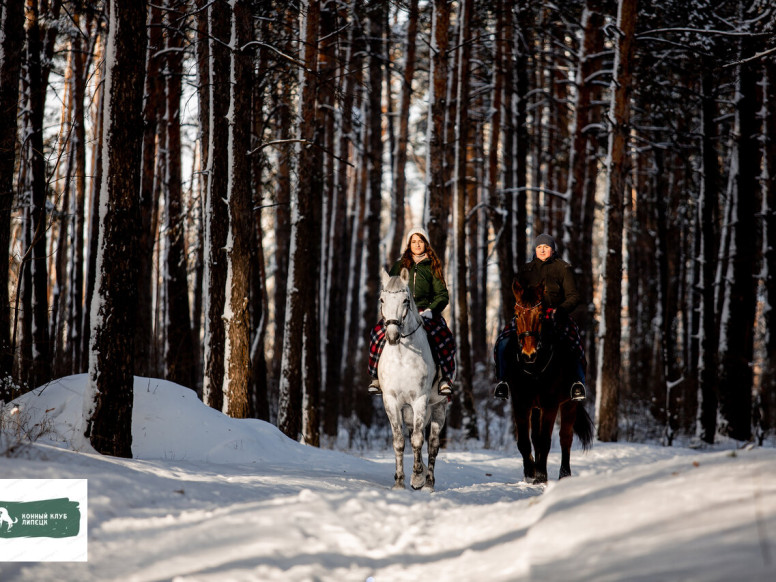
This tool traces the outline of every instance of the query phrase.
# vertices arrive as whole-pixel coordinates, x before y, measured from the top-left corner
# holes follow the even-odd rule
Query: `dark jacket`
[[[518,281],[522,287],[534,286],[545,283],[545,293],[551,307],[562,310],[566,314],[570,314],[579,304],[580,298],[576,288],[573,270],[570,265],[553,254],[550,258],[543,262],[539,258],[535,258],[521,268],[518,274]]]
[[[440,315],[449,302],[449,296],[445,283],[433,274],[430,259],[425,259],[409,268],[409,287],[415,301],[418,311],[422,312],[426,309],[431,309],[435,317]],[[390,276],[399,276],[402,266],[400,260],[395,263],[390,272]]]

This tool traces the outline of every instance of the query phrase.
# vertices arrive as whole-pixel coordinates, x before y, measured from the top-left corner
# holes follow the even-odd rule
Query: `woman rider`
[[[452,395],[452,379],[454,378],[456,345],[451,332],[441,314],[449,301],[449,296],[442,270],[441,262],[430,244],[427,232],[421,227],[415,227],[409,231],[406,237],[406,248],[400,259],[393,266],[390,272],[390,276],[398,276],[403,268],[407,268],[409,272],[409,287],[418,310],[423,318],[423,322],[435,362],[441,370],[442,377],[438,390],[441,395]],[[378,363],[385,341],[385,323],[381,319],[371,333],[368,371],[372,379],[368,387],[370,394],[381,394],[377,373]]]

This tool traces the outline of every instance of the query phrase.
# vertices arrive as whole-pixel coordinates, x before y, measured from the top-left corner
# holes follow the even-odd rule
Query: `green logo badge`
[[[59,538],[74,537],[78,535],[80,528],[81,515],[78,501],[72,501],[66,498],[26,502],[0,501],[0,538],[23,538],[36,537]]]

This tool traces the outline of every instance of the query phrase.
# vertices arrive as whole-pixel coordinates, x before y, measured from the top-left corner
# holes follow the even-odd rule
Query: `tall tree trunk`
[[[527,236],[528,225],[527,210],[528,162],[530,145],[528,129],[528,102],[530,90],[530,77],[529,56],[533,50],[532,25],[532,9],[529,1],[522,1],[518,10],[518,26],[515,32],[516,58],[516,116],[514,123],[516,128],[515,155],[516,174],[515,183],[516,194],[513,198],[512,233],[514,272],[526,262]]]
[[[90,356],[88,389],[84,398],[85,434],[99,453],[131,458],[134,367],[134,332],[137,295],[135,284],[137,273],[137,233],[140,222],[138,199],[140,180],[139,172],[142,141],[142,99],[146,41],[146,2],[128,3],[112,0],[110,4],[105,87],[105,119],[103,183],[100,192],[102,225],[100,233],[98,265],[99,282],[92,310],[95,315]]]
[[[291,196],[293,165],[293,147],[281,144],[275,186],[275,231],[276,235],[274,287],[273,301],[275,306],[275,314],[273,346],[273,377],[279,379],[281,375],[282,351],[286,317],[287,287],[289,271],[291,223]],[[275,135],[278,141],[285,144],[293,137],[295,124],[292,109],[292,100],[291,89],[287,91],[280,87],[275,93],[276,105]],[[290,7],[284,13],[283,29],[288,40],[285,48],[289,55],[293,53],[297,36],[294,11]],[[296,78],[289,75],[285,80],[290,89],[296,84]]]
[[[97,139],[92,150],[92,176],[89,206],[89,227],[87,241],[87,267],[85,279],[84,305],[82,330],[83,330],[81,351],[82,359],[79,369],[84,372],[88,372],[91,340],[91,305],[93,300],[97,277],[97,260],[100,226],[100,188],[102,183],[103,169],[103,150],[105,86],[104,81],[98,85],[96,101],[97,102],[95,126]],[[104,65],[98,69],[100,77],[104,79],[105,75]]]
[[[9,283],[11,224],[11,216],[14,200],[14,168],[17,134],[17,116],[19,97],[19,88],[24,37],[24,7],[22,2],[5,1],[0,9],[0,28],[3,32],[0,50],[0,258],[0,377],[5,378],[12,377],[14,356],[10,332],[12,318],[10,308]],[[0,390],[0,400],[6,400],[11,396]]]
[[[159,127],[165,104],[165,87],[161,72],[161,68],[165,57],[157,55],[164,47],[162,6],[152,3],[149,10],[148,25],[148,48],[146,58],[146,68],[143,117],[144,127],[140,197],[141,227],[138,237],[140,262],[137,285],[138,295],[138,309],[136,321],[136,332],[135,351],[136,373],[141,376],[152,376],[156,371],[152,362],[152,349],[154,342],[153,323],[153,285],[155,232],[153,226],[153,217],[158,206],[158,200],[155,194],[158,189],[157,161],[164,144],[159,143]]]
[[[763,320],[765,324],[764,357],[759,394],[761,438],[776,426],[776,110],[773,106],[776,102],[776,62],[772,59],[765,64],[765,77],[764,102],[770,105],[766,113],[765,123],[763,199],[762,207],[763,225],[763,267],[760,271],[764,274],[763,283]]]
[[[308,0],[304,31],[304,58],[305,68],[301,104],[299,182],[291,197],[291,255],[289,265],[289,279],[291,284],[287,294],[286,313],[281,372],[278,426],[288,436],[295,439],[301,435],[307,444],[319,446],[318,406],[320,378],[318,307],[320,252],[320,200],[318,195],[322,185],[320,148],[321,128],[315,123],[320,5],[319,0]]]
[[[457,380],[463,400],[465,429],[469,438],[477,438],[478,434],[472,384],[472,372],[468,299],[467,259],[466,236],[466,200],[468,161],[467,142],[469,122],[469,94],[468,85],[470,78],[471,24],[473,0],[464,0],[460,17],[460,52],[458,86],[458,113],[456,127],[456,150],[454,200],[455,234],[454,240],[455,258],[455,306],[459,366]]]
[[[73,139],[75,174],[75,188],[71,210],[71,250],[69,273],[70,278],[69,282],[68,319],[69,336],[67,346],[70,365],[69,373],[73,374],[80,371],[82,329],[84,281],[84,245],[86,190],[86,142],[85,119],[85,89],[89,67],[82,40],[79,34],[73,39],[74,61],[73,90],[74,100]],[[74,15],[75,21],[79,26],[82,22],[78,15]],[[86,25],[88,31],[91,27],[91,21],[87,18]]]
[[[498,70],[496,77],[502,76],[504,110],[503,123],[504,130],[503,143],[503,184],[501,190],[493,190],[498,193],[498,204],[495,197],[490,200],[497,207],[491,218],[496,237],[496,249],[500,271],[499,276],[500,324],[510,319],[514,313],[514,298],[512,292],[512,283],[516,270],[513,243],[513,230],[515,190],[515,138],[516,134],[515,119],[516,104],[514,74],[512,63],[513,59],[514,18],[511,9],[502,2],[497,22],[496,43],[504,46],[496,51],[502,58],[494,63]],[[491,188],[495,189],[495,184],[491,184]],[[499,99],[496,95],[493,100]]]
[[[196,10],[196,43],[198,112],[199,128],[198,142],[199,162],[200,170],[198,174],[199,196],[199,220],[197,224],[197,241],[195,275],[192,317],[192,333],[195,343],[195,386],[192,386],[203,400],[203,374],[204,347],[200,339],[202,334],[204,303],[205,237],[204,230],[206,197],[209,190],[207,173],[210,124],[210,108],[209,93],[210,75],[209,71],[210,63],[208,10],[206,8],[208,0],[195,0]]]
[[[415,71],[416,51],[416,43],[419,13],[418,6],[418,0],[410,0],[407,24],[407,35],[404,48],[405,62],[403,71],[399,109],[399,129],[394,158],[393,178],[392,219],[388,238],[387,265],[397,259],[403,251],[402,244],[406,226],[405,213],[407,148],[409,140],[409,121],[411,102],[413,91],[412,85]]]
[[[737,168],[734,191],[734,222],[726,281],[728,286],[725,297],[720,344],[719,378],[720,412],[723,423],[719,430],[732,438],[745,441],[750,439],[752,422],[753,350],[756,304],[757,235],[756,218],[760,168],[760,149],[758,145],[757,94],[758,76],[752,63],[742,63],[739,67],[736,101]],[[745,52],[744,58],[752,53]]]
[[[209,5],[209,69],[210,77],[209,108],[210,112],[208,160],[208,193],[205,211],[205,283],[206,287],[204,375],[203,388],[203,399],[206,404],[218,410],[223,410],[223,394],[225,370],[225,328],[223,318],[226,300],[227,255],[225,250],[229,226],[229,209],[226,202],[228,194],[228,126],[230,62],[228,45],[230,37],[230,11],[227,1],[217,0]]]
[[[598,367],[598,438],[603,441],[616,441],[618,437],[618,423],[620,388],[621,358],[620,348],[621,328],[623,205],[628,171],[627,148],[634,45],[634,37],[637,11],[637,0],[620,0],[617,23],[619,30],[617,49],[615,55],[614,79],[615,83],[611,106],[612,128],[609,143],[608,168],[604,230],[605,234],[604,285],[601,302],[604,313]]]
[[[434,0],[434,4],[431,43],[431,82],[429,100],[428,144],[427,171],[426,177],[427,185],[426,223],[431,245],[443,256],[446,248],[447,226],[449,211],[449,190],[446,182],[447,172],[445,165],[445,117],[447,109],[448,59],[450,8],[449,0]]]
[[[182,185],[180,108],[183,67],[183,21],[175,16],[183,7],[179,1],[167,0],[166,43],[166,143],[166,214],[167,218],[166,231],[167,236],[166,255],[166,290],[167,312],[165,338],[165,360],[166,376],[169,380],[194,389],[194,346],[191,325],[185,237],[185,218],[183,212]]]
[[[359,307],[363,329],[368,330],[374,325],[376,318],[376,299],[379,295],[380,267],[380,217],[382,205],[382,117],[383,63],[385,55],[382,33],[385,7],[379,0],[373,0],[366,6],[367,18],[368,85],[366,99],[367,114],[365,151],[366,171],[366,201],[364,206],[361,287]]]
[[[251,238],[253,227],[251,201],[251,179],[247,153],[250,148],[250,134],[252,70],[251,58],[240,49],[249,42],[251,35],[251,14],[245,0],[237,0],[233,5],[231,20],[232,36],[230,97],[229,138],[230,166],[228,176],[228,196],[230,217],[227,247],[228,271],[226,286],[229,306],[224,315],[226,331],[226,368],[227,382],[224,406],[224,412],[232,417],[245,418],[249,415],[249,388],[251,384],[251,335],[252,327],[250,313],[251,270],[255,268],[251,263]]]
[[[31,190],[30,208],[31,252],[27,254],[28,266],[32,279],[31,299],[32,317],[32,360],[29,364],[28,382],[31,388],[42,384],[51,379],[51,367],[48,320],[47,213],[46,208],[48,187],[46,177],[46,167],[43,136],[43,121],[48,75],[45,71],[43,38],[46,28],[41,26],[41,17],[37,0],[28,4],[30,20],[27,31],[27,76],[29,84],[29,147]]]
[[[577,288],[580,294],[580,308],[575,313],[575,318],[579,326],[582,342],[589,361],[595,362],[595,306],[593,298],[595,280],[592,261],[593,239],[593,219],[596,187],[597,161],[595,153],[596,145],[589,127],[594,120],[593,113],[600,91],[594,81],[593,75],[600,69],[600,55],[603,50],[604,13],[601,0],[587,0],[582,18],[583,38],[577,73],[575,112],[571,136],[572,141],[570,151],[568,181],[566,193],[568,202],[563,234],[563,247],[575,272]],[[588,386],[595,386],[594,369],[588,368]]]
[[[330,319],[332,303],[340,308],[336,311],[341,314],[345,301],[344,287],[334,288],[335,270],[341,270],[341,259],[344,248],[342,233],[342,222],[334,222],[339,210],[338,206],[337,177],[335,151],[338,147],[339,136],[336,129],[336,94],[341,90],[338,47],[340,40],[337,31],[338,16],[336,2],[332,0],[325,0],[322,5],[320,34],[323,40],[321,47],[317,116],[321,119],[323,134],[322,148],[325,153],[322,171],[322,198],[324,206],[321,215],[321,276],[319,312],[321,347],[321,372],[323,400],[322,410],[323,416],[322,422],[325,434],[330,435],[337,432],[340,392],[339,379],[339,367],[344,331],[343,318],[335,316]],[[329,370],[331,363],[335,369]]]

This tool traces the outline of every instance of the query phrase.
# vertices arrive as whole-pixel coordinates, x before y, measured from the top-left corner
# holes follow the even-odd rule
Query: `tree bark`
[[[609,139],[608,176],[605,203],[605,221],[604,286],[601,301],[604,317],[598,366],[598,406],[599,414],[598,438],[603,441],[616,441],[618,437],[618,426],[621,362],[620,344],[621,332],[623,204],[627,181],[628,168],[627,149],[629,126],[635,27],[637,12],[637,0],[620,0],[617,24],[619,31],[615,60],[614,86],[610,114],[613,125]]]
[[[229,226],[229,209],[226,202],[228,194],[228,125],[230,62],[228,47],[230,35],[230,11],[227,1],[217,0],[208,6],[209,32],[209,103],[210,114],[208,157],[208,192],[205,210],[205,282],[206,287],[204,375],[203,388],[203,399],[206,404],[218,410],[223,410],[225,366],[225,328],[223,318],[226,301],[226,282],[228,261],[225,250]]]
[[[228,196],[230,217],[227,247],[228,271],[226,286],[229,304],[224,316],[228,358],[226,362],[227,385],[226,390],[224,412],[234,418],[246,418],[249,414],[249,388],[251,384],[251,334],[252,328],[250,315],[251,283],[251,274],[254,267],[251,263],[251,238],[253,226],[251,202],[251,181],[249,161],[246,155],[250,148],[250,136],[252,69],[251,58],[240,49],[251,39],[251,14],[245,0],[236,0],[233,5],[232,15],[231,66],[229,132],[230,169],[228,175]]]
[[[103,138],[104,152],[103,182],[100,191],[102,225],[100,235],[98,260],[99,282],[92,309],[94,316],[87,394],[84,399],[86,426],[85,434],[99,453],[128,458],[132,456],[132,418],[134,371],[134,334],[137,294],[135,284],[138,266],[137,247],[137,233],[140,221],[138,201],[140,178],[139,174],[142,138],[142,99],[146,41],[146,2],[126,3],[112,0],[110,5],[108,42],[106,50],[105,117],[108,121]]]

